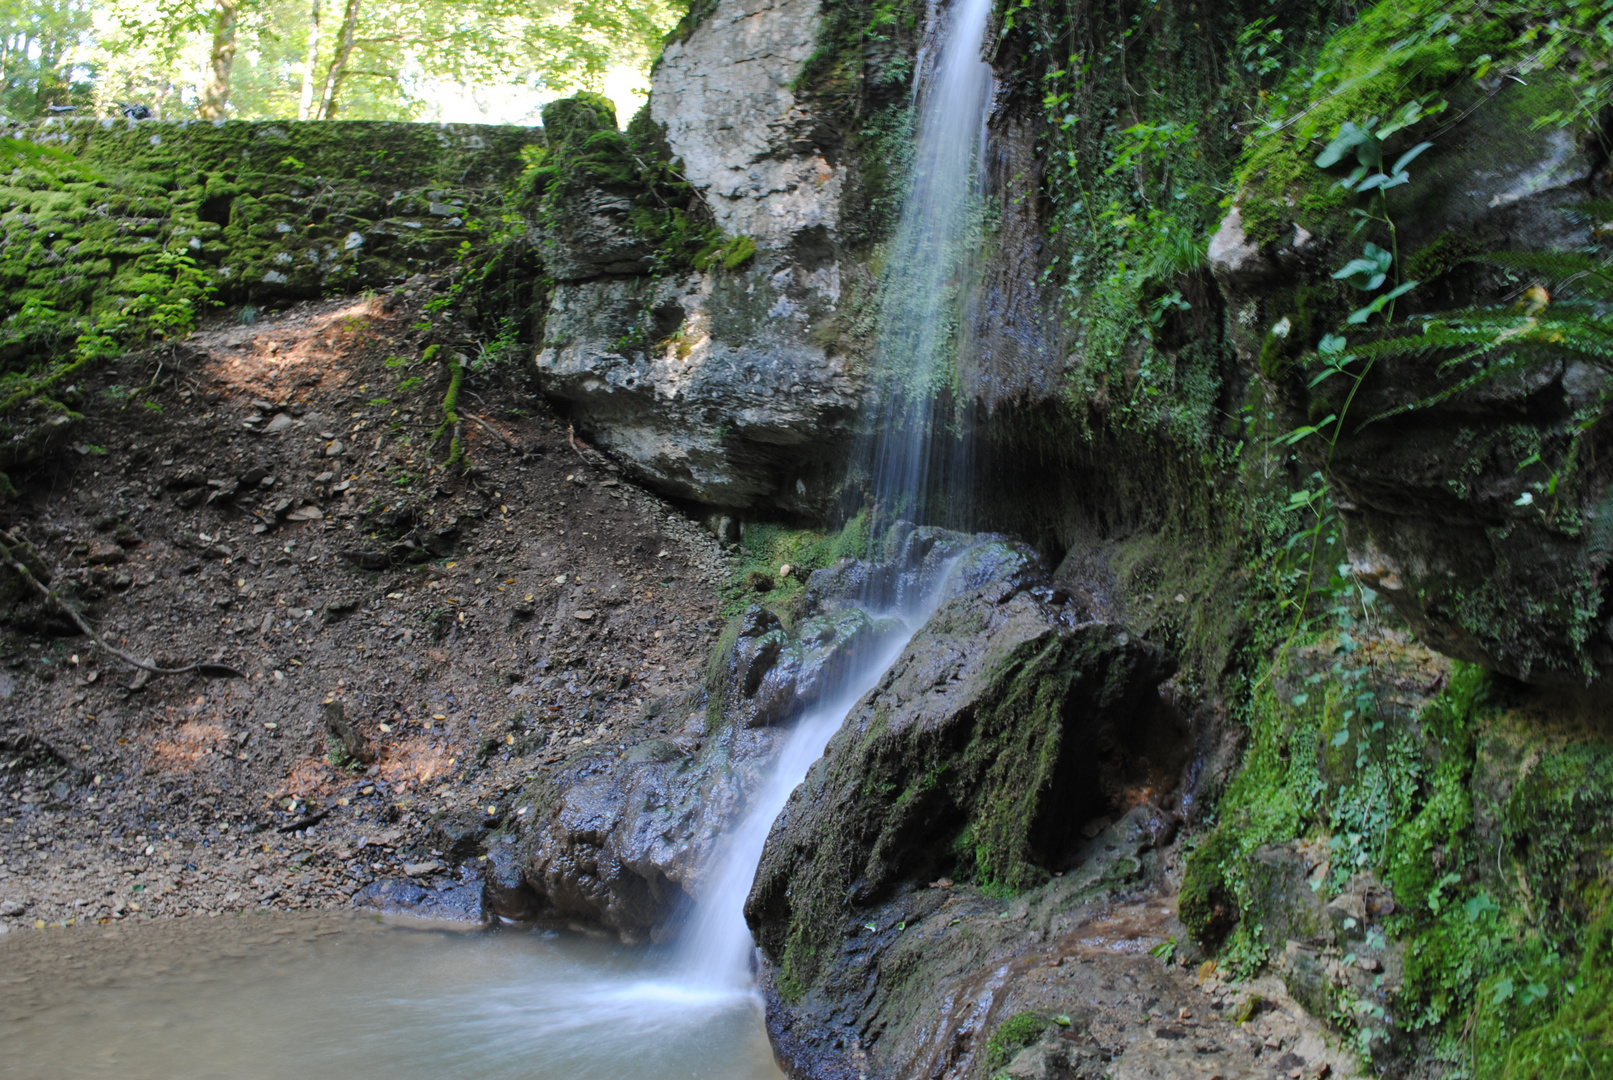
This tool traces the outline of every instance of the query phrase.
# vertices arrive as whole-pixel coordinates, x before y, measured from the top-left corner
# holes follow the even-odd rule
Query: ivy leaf
[[[1330,745],[1335,748],[1343,747],[1349,741],[1350,735],[1348,728],[1343,728],[1333,736],[1330,741]]]
[[[1496,1005],[1500,1005],[1512,997],[1514,989],[1512,978],[1504,978],[1495,985],[1492,1003]]]
[[[1413,101],[1405,104],[1387,121],[1377,129],[1376,136],[1379,140],[1384,140],[1399,131],[1414,124],[1424,116],[1424,110],[1420,101]]]

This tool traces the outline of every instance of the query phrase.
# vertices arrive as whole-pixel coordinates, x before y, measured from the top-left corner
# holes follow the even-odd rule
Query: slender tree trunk
[[[214,120],[226,119],[232,72],[237,47],[236,38],[240,0],[215,0],[216,8],[213,39],[206,82],[202,92],[199,114],[203,119]]]
[[[298,120],[309,120],[313,117],[315,83],[318,59],[319,40],[321,27],[321,9],[320,0],[312,0],[308,39],[298,115]]]
[[[319,119],[333,119],[335,114],[337,93],[353,48],[361,4],[361,0],[347,0],[336,49],[325,82],[317,115]]]

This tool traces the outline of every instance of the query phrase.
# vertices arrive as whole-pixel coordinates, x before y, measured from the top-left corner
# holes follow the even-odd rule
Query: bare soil
[[[54,580],[116,647],[166,667],[205,661],[237,668],[245,677],[149,676],[99,650],[46,602],[19,606],[0,640],[0,928],[232,911],[340,906],[375,879],[404,878],[430,886],[468,873],[443,846],[522,810],[514,796],[569,754],[624,749],[657,721],[657,702],[694,682],[719,629],[717,594],[731,567],[719,545],[676,509],[633,485],[604,456],[579,445],[515,369],[469,371],[459,405],[470,468],[443,468],[449,434],[434,440],[448,378],[443,364],[422,362],[421,310],[430,284],[410,292],[307,304],[250,324],[225,316],[179,344],[125,358],[79,388],[85,420],[32,475],[14,475],[22,498],[0,510],[0,523],[35,545]],[[376,757],[355,763],[329,732],[336,704]]]

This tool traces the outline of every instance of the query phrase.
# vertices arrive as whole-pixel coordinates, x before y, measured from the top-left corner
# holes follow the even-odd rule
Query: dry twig
[[[75,608],[39,580],[30,569],[15,556],[13,548],[21,542],[9,532],[0,529],[0,563],[8,567],[69,617],[99,648],[138,669],[155,675],[175,675],[196,672],[218,676],[245,678],[245,673],[227,665],[211,662],[201,662],[177,668],[163,668],[137,658],[111,645],[103,639]]]

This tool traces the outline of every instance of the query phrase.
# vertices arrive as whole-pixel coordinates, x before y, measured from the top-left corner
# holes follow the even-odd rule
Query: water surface
[[[334,1077],[439,1080],[620,1080],[639,1077],[677,1080],[779,1080],[753,991],[702,989],[681,981],[646,951],[575,936],[528,930],[491,932],[336,915],[280,916],[253,915],[133,925],[72,927],[0,936],[0,1077],[57,1078],[93,1076],[276,1080]]]

